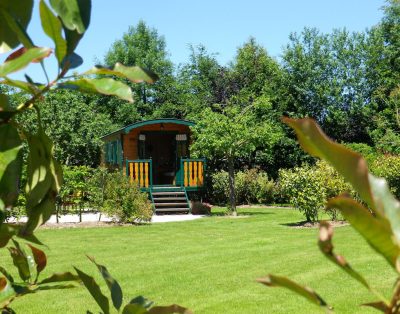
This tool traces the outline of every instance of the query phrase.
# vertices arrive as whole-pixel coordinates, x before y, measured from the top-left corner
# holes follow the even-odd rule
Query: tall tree
[[[154,72],[160,77],[159,81],[152,85],[142,84],[130,84],[134,93],[135,104],[131,105],[118,100],[110,101],[110,97],[103,98],[104,106],[116,123],[123,124],[133,122],[140,118],[148,117],[160,106],[174,97],[173,92],[169,87],[174,84],[175,80],[173,74],[173,65],[168,56],[165,39],[158,34],[157,30],[150,28],[145,22],[141,21],[135,27],[131,26],[126,33],[123,34],[122,38],[114,42],[104,58],[105,65],[110,66],[118,62],[128,66],[137,65],[148,69]],[[134,105],[135,109],[130,108]]]
[[[298,116],[309,116],[315,118],[332,138],[349,142],[369,142],[367,127],[370,122],[367,115],[366,106],[370,102],[371,90],[366,80],[366,72],[365,35],[361,33],[350,33],[345,30],[335,30],[330,34],[322,34],[316,29],[305,28],[300,35],[295,33],[290,35],[290,42],[283,53],[283,65],[287,73],[287,86],[291,99],[286,110],[289,115]]]

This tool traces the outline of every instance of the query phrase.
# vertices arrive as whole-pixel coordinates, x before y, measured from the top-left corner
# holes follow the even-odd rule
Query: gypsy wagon
[[[148,192],[156,213],[165,212],[190,212],[187,191],[199,191],[204,185],[205,159],[193,159],[189,156],[190,134],[190,126],[195,125],[191,121],[176,119],[156,119],[133,123],[111,133],[105,135],[101,138],[104,142],[104,151],[102,159],[102,164],[109,168],[119,169],[129,177],[132,184],[136,184],[144,191]]]

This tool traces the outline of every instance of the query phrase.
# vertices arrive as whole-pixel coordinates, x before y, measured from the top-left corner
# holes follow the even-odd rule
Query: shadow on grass
[[[318,222],[300,221],[299,222],[283,223],[279,225],[290,227],[301,228],[306,228],[317,227],[319,226],[319,222]]]
[[[237,217],[244,216],[251,216],[262,215],[266,215],[275,214],[274,212],[268,211],[244,211],[240,210],[238,213]],[[224,212],[213,212],[207,217],[228,217],[232,215],[228,212],[226,211]]]

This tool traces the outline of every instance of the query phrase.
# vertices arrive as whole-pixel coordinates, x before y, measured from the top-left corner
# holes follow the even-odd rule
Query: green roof
[[[111,135],[121,133],[125,134],[129,133],[132,129],[139,128],[143,126],[155,124],[166,123],[177,124],[189,126],[194,126],[195,124],[194,122],[186,120],[170,118],[164,118],[162,119],[158,119],[142,121],[131,124],[126,126],[122,128],[107,134],[106,134],[100,138],[103,139]]]

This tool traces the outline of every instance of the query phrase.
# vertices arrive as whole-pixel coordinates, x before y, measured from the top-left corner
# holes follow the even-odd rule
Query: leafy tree
[[[135,96],[135,104],[132,109],[132,105],[122,101],[108,97],[102,97],[101,102],[105,111],[109,112],[114,123],[121,125],[130,123],[149,116],[162,104],[169,100],[173,92],[169,87],[174,82],[173,71],[173,64],[168,58],[165,40],[162,36],[159,36],[157,31],[147,26],[145,22],[141,21],[135,27],[131,26],[121,39],[115,41],[104,57],[104,62],[106,66],[111,66],[119,62],[128,66],[137,65],[157,73],[160,78],[159,81],[150,87],[144,84],[138,84],[128,83],[134,92]]]
[[[95,167],[99,164],[103,144],[100,137],[115,128],[111,123],[108,114],[98,112],[95,103],[94,96],[78,94],[67,90],[59,90],[49,93],[47,97],[39,103],[41,107],[41,115],[42,125],[46,133],[54,142],[54,155],[62,164],[71,165],[84,165]],[[34,112],[30,111],[26,111],[17,119],[20,125],[31,132],[36,131],[37,127],[35,123],[37,119]],[[11,98],[16,103],[23,97],[14,94]]]
[[[350,33],[345,30],[334,30],[332,34],[322,34],[316,29],[305,28],[300,35],[295,33],[290,35],[290,42],[284,51],[283,58],[283,66],[287,73],[286,82],[289,92],[290,100],[286,109],[286,113],[293,116],[309,116],[315,118],[324,128],[328,134],[335,139],[350,142],[369,142],[370,138],[367,131],[370,121],[366,107],[370,102],[372,91],[366,80],[366,61],[367,57],[365,51],[366,42],[365,35],[361,33]]]
[[[267,119],[260,123],[259,117],[269,104],[259,102],[251,106],[243,108],[236,106],[229,106],[225,108],[220,112],[213,111],[207,107],[200,115],[197,120],[197,125],[193,128],[194,138],[194,142],[191,147],[192,151],[195,155],[204,156],[211,158],[217,158],[225,162],[228,169],[229,181],[230,208],[235,216],[236,214],[235,181],[234,171],[235,169],[235,163],[240,158],[245,158],[251,155],[262,141],[265,148],[270,147],[281,137],[280,128]]]

